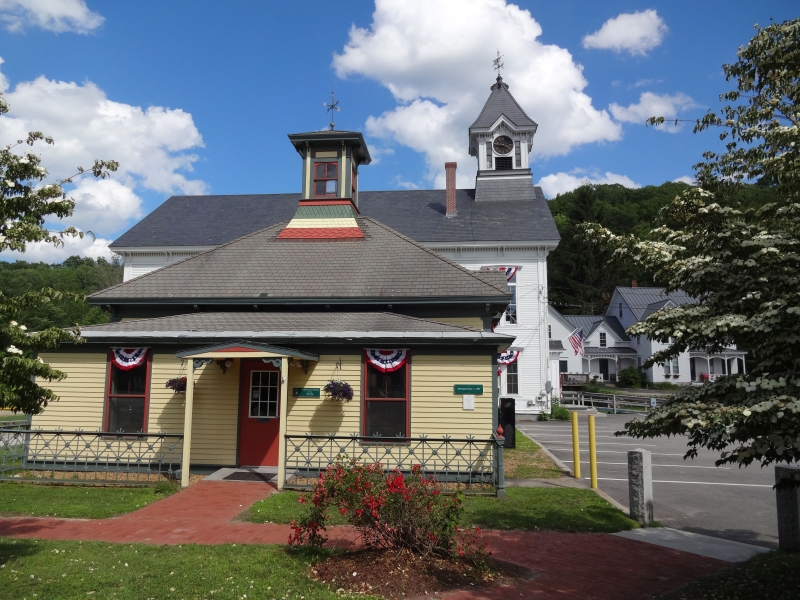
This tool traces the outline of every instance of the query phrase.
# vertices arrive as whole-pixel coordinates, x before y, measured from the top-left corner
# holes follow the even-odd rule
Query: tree
[[[686,190],[660,212],[656,227],[645,240],[633,235],[617,236],[598,224],[584,225],[585,234],[613,252],[616,260],[632,260],[646,269],[670,291],[680,289],[697,299],[697,303],[660,310],[627,331],[632,335],[645,335],[669,346],[650,357],[643,366],[650,367],[686,350],[699,349],[716,352],[733,343],[750,350],[749,373],[729,376],[681,391],[644,419],[626,424],[627,434],[637,438],[679,434],[688,436],[687,457],[694,457],[701,447],[721,452],[717,465],[800,461],[800,203],[800,141],[798,101],[800,66],[800,19],[760,28],[748,45],[739,50],[737,63],[722,66],[729,80],[735,80],[738,88],[719,97],[726,102],[745,101],[742,105],[726,105],[719,116],[711,111],[695,124],[696,132],[719,126],[726,144],[724,153],[707,152],[695,169],[700,187]],[[779,201],[758,208],[734,208],[728,201],[745,182],[754,180],[773,189]]]
[[[33,152],[34,144],[41,141],[53,145],[53,140],[39,132],[30,132],[26,139],[0,148],[0,251],[9,249],[24,252],[29,243],[42,242],[59,246],[66,235],[83,237],[84,233],[72,227],[59,231],[50,230],[45,225],[47,218],[62,218],[70,216],[76,203],[67,197],[63,186],[72,182],[71,178],[47,184],[43,183],[48,173],[41,163],[40,157]],[[23,313],[69,297],[79,297],[75,294],[46,288],[38,291],[29,291],[12,298],[0,293],[0,406],[19,412],[37,414],[56,397],[52,391],[38,384],[37,380],[49,382],[64,379],[67,375],[54,369],[35,356],[37,352],[53,348],[63,341],[80,342],[78,329],[68,330],[51,327],[39,332],[30,332],[19,320]],[[78,168],[75,176],[91,173],[95,177],[103,178],[119,167],[117,162],[97,160],[89,169]],[[8,105],[0,95],[0,115],[8,113]]]

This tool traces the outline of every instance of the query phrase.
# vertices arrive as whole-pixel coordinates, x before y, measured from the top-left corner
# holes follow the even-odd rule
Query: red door
[[[243,362],[241,372],[241,385],[239,441],[239,466],[278,466],[279,418],[281,387],[281,376],[279,368],[261,361],[255,362]]]

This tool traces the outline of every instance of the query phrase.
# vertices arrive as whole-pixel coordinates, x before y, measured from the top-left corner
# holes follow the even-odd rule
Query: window
[[[507,283],[512,296],[505,314],[505,319],[506,323],[513,324],[517,324],[517,312],[516,314],[517,307],[516,302],[517,298],[516,281],[517,274],[515,273]]]
[[[251,371],[249,418],[274,418],[278,416],[279,382],[279,375],[278,371]]]
[[[357,187],[357,170],[354,164],[352,168],[351,185],[351,199],[355,199]]]
[[[567,373],[568,371],[568,361],[566,360],[560,360],[559,363],[559,372],[562,373]]]
[[[548,339],[552,339],[552,327],[549,323],[548,326]]]
[[[515,141],[515,164],[517,168],[521,168],[521,150],[520,143],[519,141]]]
[[[485,146],[486,146],[486,169],[491,169],[492,167],[492,158],[493,156],[492,151],[491,142],[487,142]]]
[[[618,306],[618,312],[619,318],[622,318],[623,316],[623,304],[620,302]]]
[[[150,378],[150,352],[147,357],[137,366],[127,370],[118,367],[112,358],[109,362],[106,399],[105,430],[111,432],[137,433],[146,431],[147,427],[146,420],[147,415]]]
[[[599,335],[599,346],[602,347],[606,347],[607,345],[607,338],[606,333],[600,332]]]
[[[641,336],[637,336],[636,341],[637,339],[637,346],[640,346],[641,344]]]
[[[314,193],[315,197],[333,196],[337,196],[338,168],[338,162],[322,162],[314,164]]]
[[[495,170],[512,170],[512,157],[496,157],[495,160]]]
[[[664,364],[664,376],[668,378],[671,374],[671,370],[670,366],[671,364],[669,360],[667,360]]]
[[[365,363],[365,387],[363,431],[365,436],[379,436],[385,438],[398,437],[408,437],[408,364],[404,365],[395,371],[391,372],[381,372],[370,364]]]
[[[506,394],[519,394],[519,382],[518,363],[515,362],[508,365],[506,369]]]
[[[674,357],[673,359],[672,357],[672,374],[675,375],[679,375],[679,362],[678,357]]]

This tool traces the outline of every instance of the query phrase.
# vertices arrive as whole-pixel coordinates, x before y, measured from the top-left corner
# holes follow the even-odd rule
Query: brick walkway
[[[484,533],[494,557],[530,568],[536,573],[534,579],[516,586],[494,586],[483,591],[456,592],[442,596],[450,600],[530,598],[649,599],[699,577],[722,569],[729,563],[605,534],[574,534],[555,532],[491,532]],[[113,519],[89,520],[42,518],[0,518],[0,536],[7,536],[59,540],[96,540],[120,543],[180,544],[185,543],[209,544],[236,543],[285,544],[289,534],[289,526],[232,522],[234,517],[255,502],[271,494],[275,489],[267,484],[244,482],[219,482],[203,481],[135,512]],[[355,536],[346,528],[338,527],[330,531],[333,542],[340,547],[352,545]]]

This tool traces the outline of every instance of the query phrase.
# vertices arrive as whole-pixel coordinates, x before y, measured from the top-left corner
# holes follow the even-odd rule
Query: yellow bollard
[[[588,415],[589,452],[590,462],[591,489],[598,489],[596,452],[595,429],[595,415]]]
[[[571,414],[572,435],[573,443],[573,466],[574,477],[577,479],[581,479],[580,462],[579,435],[578,424],[578,414],[574,410]]]

